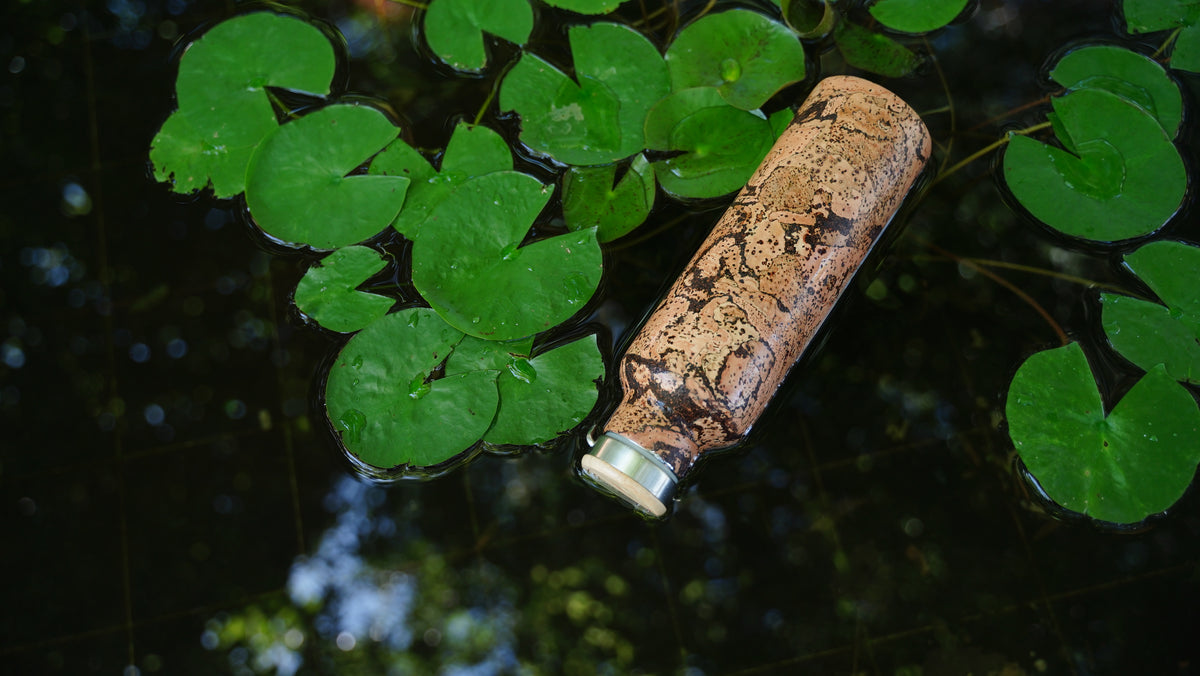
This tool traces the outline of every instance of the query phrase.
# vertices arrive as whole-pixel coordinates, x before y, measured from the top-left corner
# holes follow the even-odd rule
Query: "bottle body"
[[[813,338],[920,174],[930,153],[930,138],[918,115],[898,97],[882,87],[858,78],[837,76],[819,82],[793,120],[628,347],[618,366],[623,398],[605,425],[600,445],[584,458],[584,473],[627,500],[604,465],[605,452],[632,441],[650,463],[659,462],[676,481],[690,470],[702,453],[733,445],[747,433]],[[644,505],[629,501],[657,517],[659,504]]]

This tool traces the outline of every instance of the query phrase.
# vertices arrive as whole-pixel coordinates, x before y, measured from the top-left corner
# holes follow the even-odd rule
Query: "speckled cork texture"
[[[917,114],[895,94],[866,80],[840,75],[822,80],[627,349],[618,367],[624,397],[603,429],[624,435],[656,454],[682,478],[704,452],[733,445],[747,433],[822,324],[905,197],[930,156],[930,135]]]

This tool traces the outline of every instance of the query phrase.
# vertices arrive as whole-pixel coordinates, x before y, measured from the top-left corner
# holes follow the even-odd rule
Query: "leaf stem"
[[[952,166],[938,173],[929,185],[930,188],[969,164],[977,160],[1008,143],[1013,134],[1027,135],[1051,127],[1051,122],[1047,121],[1023,129],[1010,132],[994,142],[979,150]]]
[[[472,123],[472,126],[478,126],[484,114],[495,98],[497,89],[499,85],[499,80],[493,81],[493,86],[490,88],[488,96],[477,112]]]
[[[1127,289],[1121,286],[1038,267],[1005,261],[970,257],[951,258],[943,255],[935,256],[913,256],[912,260],[968,262],[985,267],[1006,269],[1044,276],[1084,286],[1117,292],[1127,295],[1134,295]]]
[[[1182,30],[1182,25],[1173,30],[1151,56],[1152,59],[1158,59],[1176,40]]]
[[[416,0],[390,0],[391,1],[403,5],[417,9],[424,10],[428,8],[428,4],[426,3],[417,2]]]

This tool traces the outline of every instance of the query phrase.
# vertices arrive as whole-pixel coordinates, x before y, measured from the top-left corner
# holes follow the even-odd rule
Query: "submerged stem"
[[[1151,56],[1152,59],[1158,59],[1176,40],[1182,30],[1182,27],[1178,27],[1173,30]]]
[[[979,150],[950,167],[938,173],[930,183],[930,188],[964,167],[1008,143],[1013,134],[1027,135],[1051,126],[1051,122],[1047,121],[1023,129],[1010,132],[998,140]]]

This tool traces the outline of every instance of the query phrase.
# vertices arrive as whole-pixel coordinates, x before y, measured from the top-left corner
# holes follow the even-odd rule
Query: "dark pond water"
[[[1142,532],[1119,534],[1049,517],[1019,480],[1002,422],[1003,391],[1023,357],[1057,342],[1052,328],[1015,292],[945,254],[1026,266],[1122,284],[1109,252],[1069,250],[1004,205],[985,159],[935,186],[846,297],[822,348],[804,360],[742,450],[710,461],[669,522],[648,524],[573,478],[578,438],[551,452],[478,460],[436,481],[379,489],[355,480],[311,410],[314,376],[335,343],[299,322],[288,297],[309,260],[268,250],[240,221],[235,204],[176,198],[146,176],[147,143],[172,108],[173,46],[180,35],[238,10],[233,2],[9,2],[0,31],[0,280],[0,448],[4,551],[0,663],[13,674],[436,673],[1187,674],[1200,665],[1200,505],[1193,494]],[[931,40],[953,98],[953,116],[935,68],[890,85],[924,113],[936,140],[955,162],[1012,128],[1039,122],[1043,62],[1071,40],[1118,38],[1112,2],[984,2],[972,18]],[[406,118],[423,146],[444,144],[452,116],[473,114],[487,97],[490,80],[448,80],[412,50],[404,14],[388,3],[365,0],[359,5],[305,4],[349,36],[351,90],[385,98]],[[609,252],[603,321],[615,338],[646,311],[722,211],[716,204],[651,235],[681,211],[656,212],[641,241]],[[991,266],[993,272],[1043,306],[1072,334],[1095,345],[1095,289],[1056,277]],[[1183,216],[1170,227],[1175,237],[1200,238],[1194,218]],[[1112,375],[1104,384],[1119,393],[1130,376]],[[841,72],[836,55],[825,56],[822,73]],[[1184,151],[1196,167],[1195,131]],[[1184,84],[1194,106],[1195,77]]]

